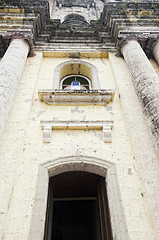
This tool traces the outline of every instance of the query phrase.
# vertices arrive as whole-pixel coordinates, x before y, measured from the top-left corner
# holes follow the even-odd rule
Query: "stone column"
[[[8,34],[3,34],[3,42],[5,42],[5,47],[8,43],[9,46],[0,62],[0,137],[2,136],[4,129],[10,113],[13,102],[18,85],[20,79],[22,74],[26,59],[28,55],[30,48],[29,42],[20,34],[10,34],[6,33]]]
[[[152,50],[153,55],[156,60],[158,63],[159,65],[159,41],[156,41],[156,42],[153,47]]]
[[[146,51],[150,57],[153,56],[156,60],[158,63],[159,65],[159,35],[154,34],[150,34],[148,38],[147,44],[146,47]]]
[[[142,40],[140,39],[142,38],[134,38],[134,39],[129,37],[129,40],[126,36],[120,35],[118,37],[118,41],[120,49],[120,51],[122,54],[126,62],[131,73],[133,82],[139,99],[143,105],[144,111],[149,121],[151,127],[152,133],[156,136],[158,144],[159,144],[159,78],[151,64],[140,45],[138,41]]]

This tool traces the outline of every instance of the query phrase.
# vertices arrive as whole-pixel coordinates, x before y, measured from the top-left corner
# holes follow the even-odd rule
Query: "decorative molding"
[[[93,104],[100,105],[105,105],[112,101],[113,101],[115,92],[114,90],[39,90],[38,92],[39,100],[44,102],[50,105],[95,105]]]
[[[43,127],[43,142],[48,143],[50,143],[51,139],[51,134],[52,128],[51,124],[44,124]]]
[[[114,123],[113,121],[41,121],[41,125],[43,132],[43,142],[46,143],[50,143],[51,139],[51,131],[54,130],[67,130],[65,129],[74,130],[88,130],[86,129],[93,130],[103,130],[103,141],[106,143],[111,143],[112,141],[112,134],[111,134]]]
[[[3,48],[3,55],[9,46],[12,40],[13,41],[15,39],[22,39],[27,42],[30,48],[28,55],[28,56],[32,57],[35,56],[33,42],[33,36],[31,32],[30,31],[26,32],[28,31],[6,31],[8,32],[4,32],[0,34],[0,43],[1,53]]]

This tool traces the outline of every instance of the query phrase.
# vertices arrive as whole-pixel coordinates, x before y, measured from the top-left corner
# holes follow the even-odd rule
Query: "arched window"
[[[62,63],[56,67],[55,72],[53,84],[53,89],[63,89],[66,87],[71,86],[71,81],[72,83],[73,79],[69,79],[70,77],[74,77],[74,81],[78,77],[81,79],[77,80],[81,83],[79,84],[82,85],[87,89],[101,89],[98,77],[97,70],[93,65],[87,62],[80,60],[70,60],[72,61],[67,61]]]
[[[60,89],[67,90],[71,89],[72,90],[88,90],[92,89],[91,86],[91,82],[87,77],[80,75],[70,75],[65,77],[61,80]]]
[[[100,105],[104,105],[108,103],[113,100],[114,96],[114,90],[101,89],[96,67],[89,63],[81,60],[76,60],[72,59],[74,60],[64,62],[60,64],[55,68],[54,73],[53,85],[52,89],[48,90],[40,90],[38,94],[40,100],[45,102],[50,105],[92,105],[96,104]]]

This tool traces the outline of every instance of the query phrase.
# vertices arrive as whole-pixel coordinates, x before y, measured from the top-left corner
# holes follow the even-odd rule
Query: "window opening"
[[[105,180],[104,178],[95,174],[84,172],[67,172],[56,176],[51,178],[49,184],[49,192],[47,212],[46,220],[45,233],[44,240],[108,240],[112,240],[112,237],[110,221],[108,204],[106,191]]]
[[[98,76],[98,72],[95,66],[85,61],[75,59],[73,60],[64,62],[58,65],[55,69],[54,74],[53,89],[62,89],[62,83],[64,79],[70,76],[74,76],[73,75],[84,77],[88,81],[89,85],[89,89],[101,89],[101,88]]]
[[[91,89],[91,87],[90,80],[87,78],[83,76],[77,75],[70,75],[72,76],[68,76],[62,79],[61,84],[62,82],[62,89],[66,90],[70,89],[75,90],[87,90]]]

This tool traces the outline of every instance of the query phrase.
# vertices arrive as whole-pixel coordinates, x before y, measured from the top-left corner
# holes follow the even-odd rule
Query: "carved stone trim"
[[[6,31],[8,32],[4,32],[0,34],[0,42],[1,52],[5,53],[5,52],[9,46],[12,40],[13,41],[15,39],[22,39],[27,42],[30,48],[28,55],[28,56],[32,57],[35,56],[33,42],[33,37],[32,33],[28,31],[29,32],[23,31]],[[2,49],[3,47],[3,51]]]
[[[100,105],[105,105],[112,101],[113,101],[115,92],[112,90],[66,90],[39,90],[38,93],[39,99],[44,102],[50,105],[91,105],[95,104]]]
[[[84,130],[88,129],[93,130],[103,130],[103,141],[106,143],[111,143],[112,141],[112,136],[111,134],[114,123],[113,121],[41,121],[41,125],[43,132],[43,142],[46,143],[50,143],[51,139],[51,131],[55,129],[56,130],[64,130],[68,129],[73,130]]]
[[[50,143],[51,139],[51,134],[52,126],[49,124],[45,124],[43,127],[43,142],[45,142]]]

